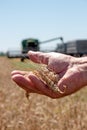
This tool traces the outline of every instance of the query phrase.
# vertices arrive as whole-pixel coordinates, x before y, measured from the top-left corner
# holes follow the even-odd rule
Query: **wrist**
[[[81,58],[77,58],[77,61],[78,67],[80,71],[82,79],[82,81],[85,87],[87,84],[87,57],[79,57]]]
[[[87,64],[87,57],[78,57],[80,58],[76,58],[78,63],[81,64]]]

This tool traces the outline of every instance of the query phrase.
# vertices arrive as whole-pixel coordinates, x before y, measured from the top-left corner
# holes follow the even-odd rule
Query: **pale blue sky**
[[[22,39],[28,38],[30,37],[37,38],[41,41],[52,38],[62,36],[64,37],[64,41],[72,40],[77,39],[87,39],[87,0],[0,0],[0,51],[6,51],[9,49],[17,49],[21,48],[21,43]]]

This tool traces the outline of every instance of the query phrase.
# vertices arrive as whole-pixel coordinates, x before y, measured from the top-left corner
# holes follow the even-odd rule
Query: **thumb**
[[[78,82],[76,82],[76,80],[75,76],[69,75],[67,75],[63,77],[59,80],[58,85],[59,89],[65,93],[65,95],[69,95],[77,91],[78,89]]]
[[[64,78],[61,78],[58,82],[58,84],[57,84],[60,91],[64,93],[64,95],[67,95],[68,87],[69,87],[68,84],[69,86],[68,81],[67,79],[63,77]]]
[[[29,58],[34,62],[39,63],[48,64],[49,58],[50,57],[49,53],[38,52],[30,51],[28,53]]]

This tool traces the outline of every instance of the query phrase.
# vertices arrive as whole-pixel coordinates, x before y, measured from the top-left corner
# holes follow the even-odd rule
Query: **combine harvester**
[[[63,37],[58,37],[50,39],[40,42],[38,39],[32,38],[22,40],[21,45],[21,51],[19,53],[15,51],[8,51],[7,53],[7,57],[10,58],[21,58],[21,61],[24,61],[25,58],[30,58],[27,55],[28,51],[30,50],[37,51],[48,52],[52,52],[52,51],[61,53],[74,56],[78,56],[80,57],[86,55],[87,55],[87,40],[77,40],[66,42],[64,42]],[[57,43],[53,42],[56,41],[59,40],[62,42],[55,42]]]
[[[28,58],[27,53],[29,50],[36,51],[41,51],[45,52],[56,51],[54,50],[53,49],[50,45],[48,47],[47,45],[49,42],[53,42],[57,40],[61,40],[61,42],[63,42],[63,38],[61,37],[57,37],[55,38],[49,39],[41,42],[37,39],[31,38],[23,40],[21,44],[22,44],[22,54],[21,61],[24,61],[25,58]],[[57,42],[55,49],[56,49],[58,43]],[[45,49],[44,46],[44,44],[45,45]],[[44,43],[48,43],[46,44]],[[46,48],[46,46],[47,46],[47,47]]]
[[[24,61],[25,58],[29,58],[27,55],[27,54],[29,50],[36,51],[41,51],[46,52],[55,51],[55,50],[57,46],[58,43],[54,44],[53,42],[57,40],[60,40],[63,44],[63,38],[61,37],[58,37],[50,39],[40,42],[38,39],[32,38],[22,40],[21,45],[21,51],[13,50],[8,50],[7,53],[7,57],[10,58],[21,58],[21,61]],[[49,42],[52,42],[52,44],[49,44]],[[46,42],[48,44],[45,44]],[[55,49],[53,49],[54,47]],[[44,46],[45,45],[45,48]]]

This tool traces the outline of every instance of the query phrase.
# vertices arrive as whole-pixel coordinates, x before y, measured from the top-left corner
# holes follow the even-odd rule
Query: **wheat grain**
[[[33,74],[35,74],[49,87],[52,91],[61,93],[61,94],[65,93],[66,86],[64,84],[63,88],[64,86],[64,91],[61,91],[58,86],[57,84],[58,84],[59,79],[60,79],[58,74],[55,74],[55,72],[48,70],[46,66],[44,66],[40,67],[37,71],[38,72]]]
[[[57,93],[58,92],[62,94],[65,93],[66,87],[67,86],[63,85],[64,89],[64,91],[60,90],[57,84],[58,84],[59,79],[60,79],[59,75],[52,71],[47,68],[47,65],[32,63],[34,62],[30,62],[30,63],[33,67],[34,70],[32,72],[42,81],[48,86],[48,88],[52,90],[52,91]],[[29,97],[29,93],[26,93],[26,97],[28,98]]]

